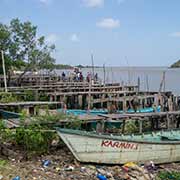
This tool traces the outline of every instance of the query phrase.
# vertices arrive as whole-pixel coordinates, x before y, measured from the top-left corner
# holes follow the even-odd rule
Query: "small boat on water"
[[[180,130],[167,131],[163,131],[159,132],[146,134],[142,135],[112,135],[100,134],[93,132],[79,131],[81,130],[63,129],[57,128],[58,133],[64,142],[68,147],[75,157],[75,158],[81,162],[87,162],[109,164],[123,164],[129,162],[135,162],[144,163],[148,161],[153,161],[156,163],[164,163],[175,162],[180,161]]]
[[[104,114],[108,114],[108,110],[106,109],[94,109],[87,111],[89,110],[73,109],[67,109],[66,112],[66,114],[73,115],[80,115],[89,114],[93,115]],[[153,111],[159,112],[161,111],[161,107],[159,106],[155,109],[152,107],[148,107],[140,109],[137,109],[136,113],[146,113],[155,112]],[[129,109],[128,108],[127,113],[135,113],[135,110],[131,109]],[[60,112],[64,112],[64,109],[59,109],[56,111]],[[117,110],[117,113],[123,113],[123,111],[121,110]]]

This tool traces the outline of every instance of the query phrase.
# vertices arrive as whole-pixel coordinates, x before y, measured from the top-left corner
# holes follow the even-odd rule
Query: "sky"
[[[8,24],[12,18],[18,18],[22,21],[30,21],[38,27],[38,36],[45,35],[47,43],[56,45],[56,50],[53,55],[56,59],[56,63],[76,65],[78,64],[87,65],[91,65],[91,53],[94,57],[94,64],[98,66],[105,64],[108,66],[169,66],[180,58],[180,13],[179,9],[180,5],[180,0],[0,0],[0,22]]]

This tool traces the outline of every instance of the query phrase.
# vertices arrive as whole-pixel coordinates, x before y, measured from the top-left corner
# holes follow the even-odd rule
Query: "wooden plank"
[[[167,114],[170,115],[180,115],[180,111],[173,111],[169,112],[160,112],[144,113],[132,113],[116,114],[100,114],[98,115],[106,118],[116,119],[131,118],[138,118],[153,117],[160,117],[167,116]]]
[[[28,106],[43,105],[54,105],[61,104],[61,102],[57,102],[55,101],[51,102],[47,101],[30,101],[28,102],[16,102],[4,103],[0,103],[0,107],[9,106]]]
[[[130,96],[131,95],[124,97],[125,96],[121,97],[113,97],[96,99],[93,100],[93,104],[104,102],[114,101],[115,102],[124,102],[124,100],[128,101],[132,101],[134,98],[134,96]],[[154,95],[143,95],[141,96],[137,96],[136,95],[137,99],[142,99],[154,97]],[[118,94],[117,92],[116,94]]]

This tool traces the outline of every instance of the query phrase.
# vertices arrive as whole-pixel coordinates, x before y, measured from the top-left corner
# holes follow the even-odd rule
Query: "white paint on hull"
[[[131,161],[144,163],[148,161],[153,161],[156,163],[164,163],[171,162],[180,161],[180,144],[158,144],[160,143],[152,144],[154,143],[136,142],[132,141],[132,142],[126,141],[106,139],[101,138],[97,137],[83,136],[74,134],[70,134],[61,132],[58,132],[61,137],[76,158],[78,160],[82,162],[92,162],[96,163],[115,164],[123,164]],[[120,147],[116,146],[112,147],[112,142],[114,146],[115,144],[113,143],[119,144],[123,143],[130,144],[129,146],[134,148],[125,148],[120,146]],[[106,144],[102,142],[110,142],[111,140],[111,143],[106,143]]]

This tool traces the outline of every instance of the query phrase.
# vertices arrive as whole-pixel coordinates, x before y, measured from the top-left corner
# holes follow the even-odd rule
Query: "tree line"
[[[55,49],[55,45],[53,44],[50,45],[46,43],[45,38],[45,36],[38,36],[37,33],[37,26],[34,26],[31,22],[27,21],[26,22],[22,22],[18,19],[12,19],[9,25],[4,24],[0,22],[0,50],[2,50],[4,54],[5,63],[7,78],[8,76],[8,82],[10,81],[12,74],[13,70],[21,70],[22,72],[19,76],[17,80],[18,81],[20,81],[21,77],[28,71],[36,71],[40,69],[53,69],[55,64],[55,60],[52,56],[52,54]],[[0,74],[2,74],[2,58],[0,55]]]

